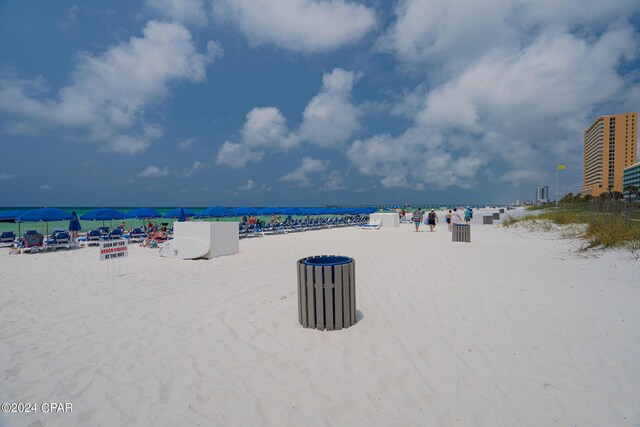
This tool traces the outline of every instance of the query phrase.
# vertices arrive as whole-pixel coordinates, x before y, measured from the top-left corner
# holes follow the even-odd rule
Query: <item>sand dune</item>
[[[576,242],[548,234],[473,224],[471,244],[451,242],[443,222],[435,233],[413,231],[411,225],[375,231],[336,229],[243,240],[238,255],[211,260],[185,261],[160,258],[154,250],[133,246],[121,266],[122,276],[109,278],[95,248],[18,256],[0,252],[0,376],[0,402],[71,402],[74,412],[59,414],[1,414],[0,425],[90,426],[287,425],[637,425],[640,421],[640,312],[639,263],[627,252],[611,251],[594,257],[577,254]],[[357,262],[358,323],[347,330],[328,332],[304,329],[298,324],[295,261],[304,256],[330,253],[352,256]]]

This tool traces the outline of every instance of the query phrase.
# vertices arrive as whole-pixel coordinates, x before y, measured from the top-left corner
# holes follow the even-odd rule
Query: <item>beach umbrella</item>
[[[102,208],[89,211],[80,216],[80,220],[93,221],[103,221],[117,219],[125,219],[127,215],[123,212],[115,209],[109,208]]]
[[[74,210],[72,213],[73,219],[70,220],[69,227],[68,226],[69,231],[76,232],[80,231],[82,228],[76,212]]]
[[[0,212],[0,221],[13,222],[15,222],[15,219],[24,213],[28,211],[26,210],[14,210],[10,211]]]
[[[110,222],[110,228],[112,228],[112,220],[117,219],[125,219],[127,215],[123,212],[115,209],[109,208],[101,208],[99,209],[91,210],[80,216],[80,220],[91,221],[103,221],[103,227],[104,225],[104,221],[109,220]]]
[[[180,222],[186,222],[187,220],[187,219],[184,208],[180,208],[180,212],[177,221]]]
[[[296,216],[297,215],[301,215],[301,211],[299,208],[293,207],[289,207],[291,208],[287,208],[283,209],[283,213],[286,215]]]
[[[134,219],[157,218],[161,218],[162,216],[157,210],[150,208],[138,208],[128,212],[125,218]]]
[[[168,211],[164,216],[164,218],[179,218],[181,211],[183,211],[185,215],[185,217],[192,217],[196,215],[195,212],[189,209],[180,208],[176,208]]]
[[[48,235],[48,222],[53,221],[60,221],[73,219],[72,214],[66,211],[56,208],[42,208],[38,209],[30,210],[15,218],[15,222],[45,222],[46,226],[47,233]]]
[[[17,220],[15,219],[24,213],[28,211],[26,210],[14,210],[10,211],[0,212],[0,221],[7,222],[16,222],[18,223],[18,236],[19,234],[20,236],[21,232],[20,222],[15,221]]]
[[[196,214],[196,217],[203,218],[210,218],[229,217],[237,215],[234,211],[222,206],[212,206],[202,210]]]
[[[234,214],[239,216],[246,215],[257,215],[260,213],[259,212],[256,208],[252,207],[236,207],[238,208],[233,208],[232,210]]]
[[[284,213],[284,209],[276,207],[266,207],[259,211],[260,216],[261,215],[275,215]]]

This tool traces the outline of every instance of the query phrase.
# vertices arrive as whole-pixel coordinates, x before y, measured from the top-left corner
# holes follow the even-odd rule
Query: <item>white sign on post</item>
[[[101,261],[113,259],[117,259],[125,257],[128,257],[128,248],[126,240],[118,240],[114,241],[100,242],[100,259]]]

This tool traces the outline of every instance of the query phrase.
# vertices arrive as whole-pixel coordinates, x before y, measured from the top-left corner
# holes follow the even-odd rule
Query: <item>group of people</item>
[[[418,232],[422,222],[429,225],[429,231],[434,233],[438,221],[439,223],[439,217],[433,208],[427,213],[425,219],[425,212],[419,208],[413,212],[412,219],[414,223],[416,232]],[[459,224],[464,221],[468,225],[473,217],[473,212],[472,208],[468,207],[464,210],[462,217],[459,210],[456,208],[449,210],[445,217],[449,232],[452,231],[453,224]]]

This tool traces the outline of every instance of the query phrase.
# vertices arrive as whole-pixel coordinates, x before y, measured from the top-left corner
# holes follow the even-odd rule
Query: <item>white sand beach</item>
[[[96,247],[19,256],[0,250],[0,402],[70,402],[72,413],[0,414],[1,426],[254,426],[366,426],[458,425],[463,426],[561,425],[632,426],[640,424],[640,263],[624,250],[587,255],[576,252],[579,242],[559,238],[558,234],[480,225],[482,212],[477,212],[472,229],[472,243],[453,243],[442,218],[435,233],[414,232],[411,224],[371,231],[343,228],[241,240],[239,254],[210,260],[185,261],[160,258],[155,250],[133,246],[121,265],[122,276],[107,276]],[[358,323],[347,330],[327,332],[304,328],[297,323],[296,262],[300,257],[337,253],[356,259]]]

